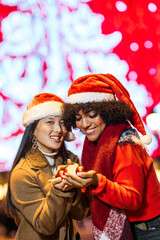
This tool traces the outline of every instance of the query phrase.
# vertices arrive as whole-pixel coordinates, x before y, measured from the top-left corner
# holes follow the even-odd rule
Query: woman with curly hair
[[[68,103],[65,107],[64,112],[65,122],[75,128],[79,128],[86,136],[84,143],[82,155],[82,163],[87,171],[78,173],[77,175],[67,174],[65,178],[69,183],[78,188],[86,188],[86,194],[90,201],[91,216],[92,218],[94,239],[115,240],[146,239],[160,239],[160,187],[153,164],[153,161],[147,153],[145,144],[150,144],[151,138],[146,133],[143,123],[132,101],[128,92],[120,82],[115,77],[110,74],[91,74],[79,78],[73,82],[68,92]]]

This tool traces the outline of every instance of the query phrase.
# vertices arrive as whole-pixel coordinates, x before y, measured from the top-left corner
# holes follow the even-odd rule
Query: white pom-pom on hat
[[[145,145],[149,145],[152,141],[152,137],[148,134],[141,136],[140,139]]]

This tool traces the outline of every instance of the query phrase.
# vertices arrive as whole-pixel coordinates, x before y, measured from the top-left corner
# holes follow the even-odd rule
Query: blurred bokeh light
[[[131,1],[127,0],[121,1],[110,0],[106,1],[102,0],[85,1],[75,0],[1,0],[0,5],[0,118],[1,129],[0,134],[0,171],[9,171],[18,148],[24,129],[21,123],[22,115],[33,96],[41,92],[50,92],[58,95],[67,101],[67,91],[73,80],[85,74],[94,73],[110,73],[114,75],[121,81],[131,94],[131,97],[137,108],[145,123],[145,117],[150,113],[156,111],[160,112],[158,107],[160,102],[159,96],[160,84],[160,65],[159,61],[160,45],[160,1],[137,0]],[[80,157],[84,137],[80,132],[75,131],[77,138],[75,142],[67,146]],[[153,135],[153,141],[149,149],[150,153],[157,147],[157,142]],[[146,126],[147,131],[152,135],[152,131]]]

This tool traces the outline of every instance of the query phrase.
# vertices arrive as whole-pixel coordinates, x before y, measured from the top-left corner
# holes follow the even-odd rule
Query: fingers
[[[64,185],[72,186],[72,184],[69,180],[68,182],[68,178],[63,180]]]
[[[91,178],[97,173],[93,170],[91,170],[87,172],[77,172],[77,176],[78,176],[82,178]]]
[[[68,191],[72,189],[72,186],[68,185],[65,185],[63,189],[63,191]]]
[[[61,183],[62,181],[61,177],[55,178],[54,176],[53,178],[48,180],[48,182],[50,182],[54,185]]]
[[[71,188],[82,188],[83,187],[85,183],[84,184],[84,179],[81,178],[75,175],[68,174],[70,175],[68,176],[64,176],[64,177],[68,184],[69,184],[73,187]]]
[[[72,179],[77,181],[80,180],[80,177],[74,174],[69,173],[65,173],[64,179],[69,180],[71,180]]]
[[[99,180],[100,178],[99,174],[98,174],[93,170],[91,170],[87,172],[80,172],[76,174],[78,175],[65,174],[66,177],[68,182],[73,183],[71,184],[75,187],[74,188],[78,187],[76,188],[82,188],[87,187],[92,185],[97,187],[98,185]]]
[[[67,159],[67,164],[69,165],[73,164],[72,160],[71,159]]]
[[[65,169],[67,166],[68,165],[59,165],[57,168],[57,170]]]
[[[63,179],[60,177],[55,178],[53,175],[53,178],[47,181],[50,182],[51,182],[55,188],[56,188],[62,191],[68,191],[72,189],[73,187],[71,183],[64,179]]]

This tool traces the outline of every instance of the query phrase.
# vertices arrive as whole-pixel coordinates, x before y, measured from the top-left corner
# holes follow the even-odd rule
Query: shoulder
[[[145,145],[141,140],[137,131],[135,130],[137,129],[132,128],[128,128],[130,129],[125,129],[127,130],[123,131],[118,141],[118,145],[123,146],[127,144],[128,143],[130,143],[132,145],[138,145],[145,149],[146,149],[146,146]]]
[[[21,158],[19,162],[12,171],[11,174],[11,181],[21,182],[23,180],[29,178],[33,178],[34,172],[34,170],[33,172],[26,158]]]
[[[27,162],[26,158],[21,158],[17,165],[15,167],[12,171],[12,173],[16,172],[20,170],[25,170],[29,168],[29,166]]]

